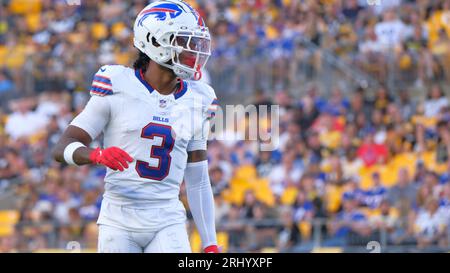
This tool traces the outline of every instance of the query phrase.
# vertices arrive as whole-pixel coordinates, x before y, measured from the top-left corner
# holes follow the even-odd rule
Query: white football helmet
[[[211,46],[209,30],[205,25],[204,21],[195,9],[185,2],[176,0],[165,0],[152,3],[145,7],[139,14],[136,19],[134,26],[134,45],[151,59],[161,65],[172,69],[177,76],[183,79],[193,79],[197,80],[201,78],[201,70],[205,65],[211,53]]]

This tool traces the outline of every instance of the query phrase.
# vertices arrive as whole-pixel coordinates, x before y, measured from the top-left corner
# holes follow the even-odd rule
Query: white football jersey
[[[104,139],[104,148],[115,146],[120,148],[127,152],[134,160],[126,170],[122,172],[107,168],[104,198],[112,204],[138,208],[171,200],[178,200],[180,186],[182,182],[187,161],[187,151],[206,149],[206,141],[209,128],[209,119],[214,115],[214,111],[217,106],[217,100],[213,89],[205,83],[196,81],[180,81],[178,90],[169,95],[162,95],[145,81],[142,71],[118,65],[108,65],[102,67],[96,74],[90,91],[92,96],[98,96],[103,100],[107,100],[110,107],[106,124],[103,129]],[[86,130],[91,136],[95,138],[89,126],[80,119],[76,118],[71,124]]]

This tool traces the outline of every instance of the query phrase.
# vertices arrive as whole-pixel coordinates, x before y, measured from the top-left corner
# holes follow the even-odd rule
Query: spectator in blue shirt
[[[350,233],[354,233],[361,236],[367,236],[371,234],[371,229],[369,225],[368,218],[362,213],[357,209],[357,200],[354,198],[349,198],[343,201],[343,211],[337,214],[334,220],[328,223],[328,230],[332,237],[323,243],[326,246],[342,246],[346,245],[346,241],[347,237]]]
[[[376,172],[372,174],[372,176],[373,186],[364,193],[364,204],[368,207],[372,209],[378,208],[383,199],[387,196],[387,187],[383,186],[381,181],[380,174]]]

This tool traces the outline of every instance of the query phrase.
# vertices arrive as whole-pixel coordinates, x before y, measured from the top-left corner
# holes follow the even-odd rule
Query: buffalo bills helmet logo
[[[169,15],[171,19],[178,17],[182,12],[181,8],[176,4],[172,3],[163,3],[142,11],[140,15],[142,16],[139,21],[139,25],[142,26],[143,21],[149,16],[151,15],[155,15],[155,17],[158,21],[162,21],[166,20],[167,16],[168,15]]]

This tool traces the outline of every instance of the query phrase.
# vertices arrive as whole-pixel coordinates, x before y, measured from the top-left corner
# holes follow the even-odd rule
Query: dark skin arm
[[[206,150],[198,150],[194,151],[188,152],[188,163],[198,162],[202,161],[207,160],[207,154]]]
[[[64,132],[54,149],[52,154],[56,161],[63,163],[64,162],[64,150],[66,146],[73,142],[77,141],[82,143],[87,146],[92,142],[92,140],[88,133],[81,129],[75,126],[69,126]],[[93,149],[83,147],[76,150],[74,154],[74,160],[78,165],[88,164],[92,163],[89,156]],[[188,152],[188,162],[198,162],[202,161],[207,160],[207,154],[206,150],[198,150],[194,151]]]
[[[70,143],[75,142],[80,142],[87,146],[92,142],[92,140],[88,133],[82,129],[75,126],[70,125],[63,133],[63,134],[56,145],[52,153],[54,159],[57,161],[62,163],[65,162],[64,157],[64,150]],[[79,165],[90,164],[93,162],[89,159],[90,153],[94,150],[87,147],[81,147],[75,151],[73,157],[75,162]]]

